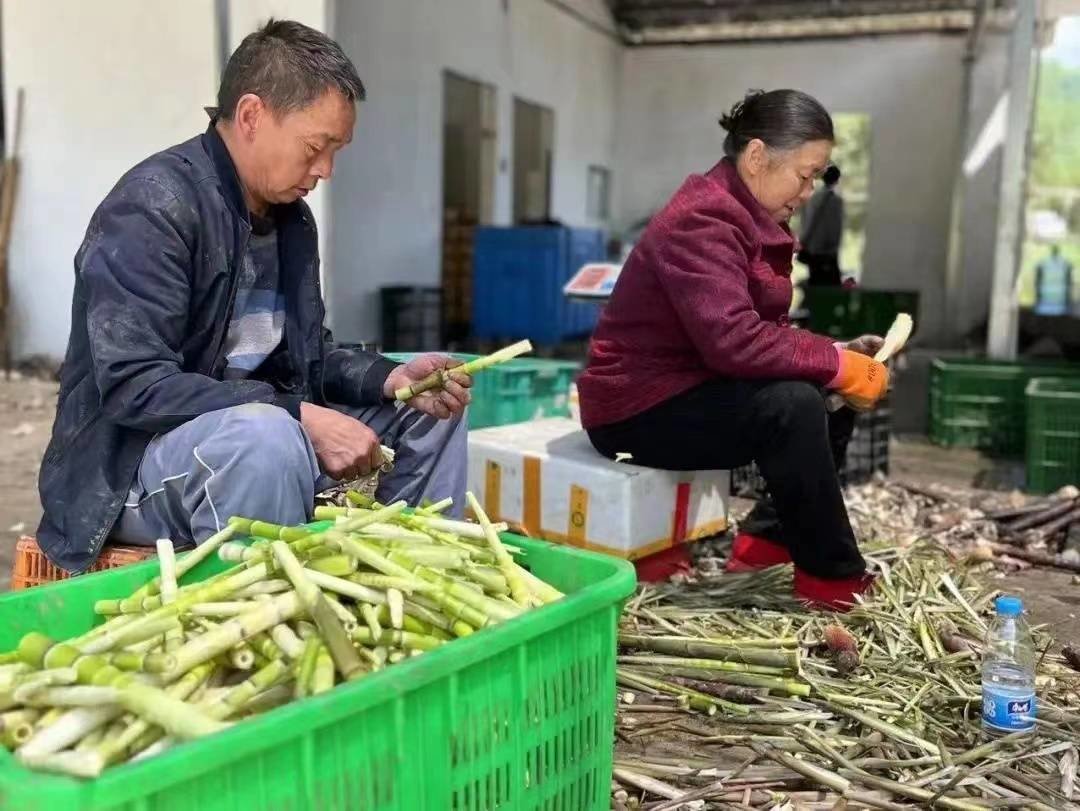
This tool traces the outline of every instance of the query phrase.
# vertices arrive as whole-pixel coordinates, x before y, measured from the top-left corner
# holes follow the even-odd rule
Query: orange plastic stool
[[[23,536],[17,541],[11,583],[11,590],[19,590],[51,582],[67,579],[73,575],[51,563],[41,550],[35,538],[28,536]],[[155,555],[155,550],[151,547],[137,547],[106,545],[98,558],[87,571],[93,572],[117,568],[142,561]]]

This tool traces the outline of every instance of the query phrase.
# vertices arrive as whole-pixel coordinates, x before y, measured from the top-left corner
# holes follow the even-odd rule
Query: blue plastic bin
[[[601,308],[598,304],[567,300],[561,288],[585,264],[606,259],[604,236],[601,230],[563,227],[531,226],[527,227],[482,227],[477,229],[474,244],[473,333],[476,338],[507,341],[527,338],[541,345],[554,345],[564,340],[589,336],[596,323]]]

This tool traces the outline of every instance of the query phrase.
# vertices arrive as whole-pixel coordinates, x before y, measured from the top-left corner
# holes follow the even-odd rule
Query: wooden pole
[[[6,377],[10,379],[11,365],[10,329],[9,325],[10,303],[9,266],[8,257],[19,169],[18,158],[21,142],[22,116],[24,96],[23,88],[19,88],[17,92],[13,131],[12,146],[4,163],[2,184],[0,184],[0,362]]]

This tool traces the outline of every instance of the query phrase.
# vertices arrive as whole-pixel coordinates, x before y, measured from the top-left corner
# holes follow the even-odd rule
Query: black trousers
[[[767,485],[771,500],[762,502],[741,526],[744,531],[787,545],[798,568],[822,578],[841,578],[860,574],[865,568],[849,521],[838,476],[854,426],[855,413],[847,407],[829,414],[825,406],[825,392],[806,382],[734,380],[717,377],[626,420],[590,429],[588,434],[597,451],[610,458],[621,452],[633,454],[633,464],[669,470],[730,469],[755,461]]]

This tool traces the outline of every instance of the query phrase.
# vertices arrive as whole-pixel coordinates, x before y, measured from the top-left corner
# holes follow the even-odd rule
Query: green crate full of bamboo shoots
[[[569,389],[581,365],[572,361],[526,358],[515,358],[478,373],[473,379],[472,402],[469,408],[469,427],[475,429],[523,422],[538,418],[569,415]],[[415,353],[391,353],[385,357],[403,362],[415,357]],[[454,353],[454,357],[463,361],[477,359],[476,355]]]
[[[189,570],[182,556],[165,568],[151,562],[0,597],[0,651],[19,650],[0,664],[0,702],[26,702],[26,707],[0,709],[14,727],[17,712],[30,729],[13,756],[0,747],[0,807],[32,811],[100,811],[318,808],[408,811],[487,808],[607,809],[612,753],[616,623],[622,602],[634,588],[633,570],[617,559],[505,535],[505,549],[492,542],[492,560],[469,553],[448,564],[447,552],[470,541],[438,525],[439,517],[388,513],[378,504],[305,529],[239,522],[237,530],[276,538],[241,546],[230,540]],[[101,708],[84,706],[100,693],[121,711],[71,744],[59,760],[39,743],[53,731],[70,736],[72,716],[82,719]],[[120,752],[93,780],[42,772],[27,765],[68,768]],[[404,545],[420,529],[444,540],[417,565]],[[356,516],[376,515],[402,521],[383,538],[360,532]],[[350,603],[343,595],[375,593],[400,596],[383,604]],[[216,667],[242,677],[211,685],[205,678]],[[472,572],[477,580],[450,588],[449,572]],[[255,622],[270,629],[235,642],[234,629],[255,630]],[[336,648],[331,625],[342,627],[350,644]],[[374,561],[380,568],[364,576],[356,561]],[[149,742],[150,757],[126,757]],[[36,739],[38,760],[21,756]],[[47,681],[68,672],[77,683]]]

